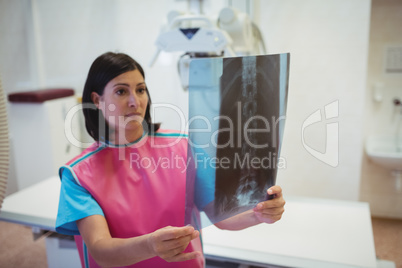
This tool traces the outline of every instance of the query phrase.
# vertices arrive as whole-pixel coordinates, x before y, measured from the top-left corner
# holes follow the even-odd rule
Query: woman
[[[187,160],[187,137],[179,133],[159,130],[159,125],[152,123],[150,113],[151,99],[146,85],[144,72],[141,66],[126,54],[109,52],[98,57],[91,66],[83,92],[84,114],[87,131],[94,138],[95,143],[59,170],[62,182],[56,231],[75,236],[83,267],[117,266],[148,267],[204,267],[204,261],[199,232],[191,226],[183,226],[184,218],[186,173],[184,171],[186,161],[177,161],[174,166],[163,168],[157,166],[158,160],[174,155]],[[284,202],[281,187],[273,186],[267,192],[276,196],[273,200],[262,202],[253,210],[247,211],[234,217],[216,224],[220,228],[235,230],[244,228],[264,222],[272,223],[279,220],[284,210]]]

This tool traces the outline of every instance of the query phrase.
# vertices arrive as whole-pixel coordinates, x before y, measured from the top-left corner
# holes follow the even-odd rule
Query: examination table
[[[376,267],[376,258],[369,206],[367,203],[324,199],[286,196],[285,212],[281,220],[273,224],[263,224],[239,231],[230,231],[220,230],[213,226],[206,227],[202,231],[205,257],[215,263],[216,267],[229,267],[228,264],[239,264],[239,268],[251,265],[263,267],[310,267],[324,268],[349,267]],[[52,177],[8,196],[4,201],[0,214],[0,220],[26,225],[32,227],[33,233],[37,235],[54,231],[59,196],[60,182],[59,177]],[[47,259],[49,267],[77,267],[79,260],[74,241],[69,237],[54,233],[46,238]]]

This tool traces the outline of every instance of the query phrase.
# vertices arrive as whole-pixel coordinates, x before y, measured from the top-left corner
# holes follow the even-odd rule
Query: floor
[[[34,241],[31,228],[24,226],[0,221],[0,268],[26,268],[30,267],[41,268],[46,268],[47,264],[46,255],[45,238],[42,237]]]
[[[0,221],[0,268],[46,268],[47,266],[45,241],[45,237],[43,236],[35,240],[33,238],[31,228],[15,224]],[[377,218],[372,218],[373,230],[377,257],[384,260],[393,261],[397,268],[402,268],[402,220],[397,220]]]
[[[393,261],[397,268],[402,268],[402,220],[397,220],[377,218],[372,218],[372,222],[377,258],[385,260]]]

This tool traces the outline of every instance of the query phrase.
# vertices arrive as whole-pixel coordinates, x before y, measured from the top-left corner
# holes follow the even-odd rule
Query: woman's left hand
[[[262,202],[256,205],[256,206],[253,210],[256,216],[260,222],[270,223],[270,224],[275,222],[281,219],[282,215],[284,212],[285,200],[283,199],[282,190],[280,186],[276,185],[271,187],[266,191],[270,195],[274,195],[273,199]]]

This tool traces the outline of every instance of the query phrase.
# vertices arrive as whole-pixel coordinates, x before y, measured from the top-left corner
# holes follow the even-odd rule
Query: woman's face
[[[94,91],[91,96],[94,103],[102,112],[108,124],[110,129],[114,130],[115,134],[120,133],[124,133],[128,131],[137,130],[142,136],[142,121],[143,121],[148,103],[148,96],[146,90],[146,85],[143,77],[138,69],[121,74],[110,81],[109,81],[104,90],[103,95],[100,96]]]

